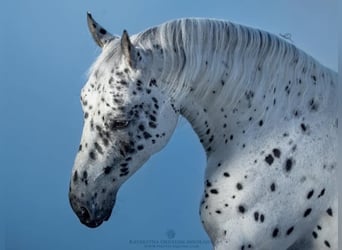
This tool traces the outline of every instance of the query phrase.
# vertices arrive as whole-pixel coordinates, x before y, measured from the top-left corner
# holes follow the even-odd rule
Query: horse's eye
[[[112,120],[111,127],[113,129],[121,129],[127,127],[129,125],[129,121],[127,120],[114,120],[113,122]]]

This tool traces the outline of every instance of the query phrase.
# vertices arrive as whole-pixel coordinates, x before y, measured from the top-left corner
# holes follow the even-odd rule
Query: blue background
[[[198,210],[203,188],[203,177],[205,166],[205,156],[198,139],[185,120],[181,119],[173,138],[164,150],[156,155],[121,188],[115,208],[110,220],[97,229],[90,229],[81,225],[69,206],[68,197],[68,187],[71,170],[80,139],[82,126],[82,115],[79,100],[80,90],[86,80],[86,71],[100,52],[88,33],[86,22],[86,11],[91,11],[96,19],[111,32],[120,34],[124,28],[133,34],[170,19],[181,17],[210,17],[224,19],[264,29],[277,34],[290,32],[295,44],[331,68],[337,70],[337,1],[312,0],[226,1],[189,1],[183,0],[163,1],[159,0],[129,1],[102,0],[94,1],[61,0],[57,1],[39,0],[3,0],[1,4],[0,72],[2,77],[0,84],[0,139],[2,200],[0,206],[1,236],[0,249],[12,250],[97,249],[124,249],[128,250],[151,249],[134,240],[202,240],[196,249],[211,249],[207,236],[201,225]]]

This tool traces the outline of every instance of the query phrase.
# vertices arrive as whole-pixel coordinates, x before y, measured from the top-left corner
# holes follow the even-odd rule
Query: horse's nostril
[[[85,207],[81,207],[80,210],[81,208],[81,219],[84,221],[86,221],[90,219],[90,215],[88,211]]]

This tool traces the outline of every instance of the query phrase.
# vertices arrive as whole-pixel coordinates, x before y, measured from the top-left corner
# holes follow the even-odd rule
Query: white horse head
[[[150,156],[160,150],[167,143],[177,124],[178,112],[171,99],[160,90],[157,75],[147,66],[151,60],[150,52],[142,50],[139,46],[132,43],[126,31],[124,31],[122,37],[113,36],[92,19],[88,12],[88,22],[91,33],[97,44],[102,48],[102,52],[98,60],[93,66],[88,80],[81,93],[81,101],[84,114],[84,126],[79,151],[75,160],[70,187],[69,198],[72,207],[82,223],[90,227],[96,227],[109,218],[114,205],[117,192],[123,182],[142,166]]]

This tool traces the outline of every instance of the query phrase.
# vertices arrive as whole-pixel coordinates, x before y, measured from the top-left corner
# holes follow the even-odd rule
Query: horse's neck
[[[161,74],[156,77],[163,82],[165,89],[176,102],[183,116],[188,120],[199,137],[209,157],[223,147],[227,153],[231,148],[232,152],[238,147],[244,148],[244,143],[240,139],[251,130],[260,131],[254,128],[263,127],[262,131],[268,131],[267,127],[284,119],[290,119],[297,107],[299,112],[307,112],[308,100],[313,97],[319,99],[319,95],[326,95],[327,83],[331,77],[331,72],[318,64],[311,58],[291,45],[273,37],[268,34],[242,27],[220,22],[205,35],[197,30],[188,35],[174,29],[167,29],[160,31],[165,42],[156,39],[161,45],[157,46],[153,45],[154,68]],[[193,42],[202,39],[207,39],[206,42],[200,43]],[[313,86],[314,81],[323,82]],[[176,33],[184,34],[181,39]],[[210,42],[206,37],[214,37]],[[326,105],[323,100],[320,107]],[[275,121],[266,123],[266,119]],[[219,32],[223,33],[218,40]],[[294,98],[300,94],[301,98]]]

